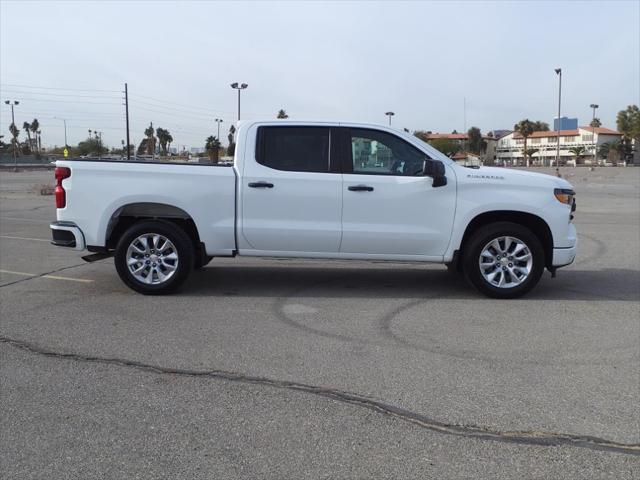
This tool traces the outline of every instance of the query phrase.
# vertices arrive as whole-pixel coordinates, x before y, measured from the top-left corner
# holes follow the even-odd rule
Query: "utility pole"
[[[395,113],[391,111],[387,111],[389,112],[385,112],[385,116],[386,115],[388,116],[388,120],[390,127],[391,125],[391,120],[393,115],[394,117]]]
[[[219,142],[220,140],[220,125],[223,121],[223,119],[222,119],[217,118],[213,120],[217,123],[217,138]]]
[[[463,133],[465,133],[467,132],[467,128],[466,109],[466,97],[463,97],[463,129],[464,127]]]
[[[67,130],[66,119],[65,119],[58,117],[54,117],[55,119],[62,120],[64,124],[64,130],[65,148],[69,147],[68,146],[67,139]]]
[[[593,161],[595,165],[597,162],[597,151],[595,125],[594,126],[595,121],[596,109],[600,106],[596,104],[591,104],[589,107],[593,109],[592,122],[592,134],[593,138],[594,156],[594,157]]]
[[[12,138],[13,147],[12,149],[14,161],[14,172],[17,172],[17,154],[16,150],[17,146],[17,137],[13,138]],[[14,114],[14,106],[19,105],[19,101],[12,101],[6,100],[5,103],[6,104],[11,106],[12,121],[12,125],[16,128]],[[12,136],[13,137],[13,133]]]
[[[560,152],[560,142],[561,120],[561,95],[562,73],[562,68],[556,68],[555,72],[559,77],[559,83],[558,104],[557,131],[557,138],[556,161],[556,167],[559,168]]]
[[[125,85],[125,100],[126,122],[126,139],[127,143],[126,147],[127,153],[127,159],[129,162],[130,158],[130,140],[129,119],[128,96],[128,86],[126,82]]]
[[[240,120],[240,96],[241,90],[248,88],[248,84],[244,83],[239,84],[238,82],[233,82],[230,86],[238,91],[237,108],[238,113],[237,117],[238,119],[238,123]]]

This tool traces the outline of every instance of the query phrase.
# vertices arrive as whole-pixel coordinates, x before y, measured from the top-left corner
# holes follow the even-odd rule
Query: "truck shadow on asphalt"
[[[211,296],[276,297],[301,295],[319,298],[438,298],[490,300],[468,285],[462,274],[451,273],[444,269],[428,269],[411,266],[358,267],[352,268],[341,266],[295,265],[251,266],[216,266],[215,262],[203,270],[195,271],[180,292],[180,296]],[[539,284],[521,300],[640,301],[640,271],[631,269],[574,270],[569,268],[560,271],[554,280],[546,271]]]

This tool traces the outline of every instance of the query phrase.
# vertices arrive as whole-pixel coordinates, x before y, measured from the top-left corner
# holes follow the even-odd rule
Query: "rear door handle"
[[[262,181],[258,182],[251,182],[247,185],[252,188],[272,188],[274,187],[273,183],[266,182]]]
[[[350,191],[367,191],[369,192],[374,190],[374,188],[370,186],[364,185],[357,185],[353,186],[349,186],[348,189]]]

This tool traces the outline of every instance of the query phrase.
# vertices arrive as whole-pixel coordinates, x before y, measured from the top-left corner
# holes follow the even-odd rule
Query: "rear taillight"
[[[56,166],[54,176],[55,174],[56,184],[54,192],[55,194],[56,208],[65,208],[66,204],[66,193],[62,185],[63,178],[64,179],[71,177],[71,172],[70,168],[66,167],[57,167]]]

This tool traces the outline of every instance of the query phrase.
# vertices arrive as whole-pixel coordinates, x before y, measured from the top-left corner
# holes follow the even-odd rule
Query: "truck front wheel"
[[[545,263],[544,249],[538,237],[527,228],[519,224],[508,222],[497,222],[485,226],[474,232],[464,248],[464,270],[467,280],[478,290],[489,297],[505,299],[519,297],[530,291],[538,282],[543,272]]]
[[[117,272],[124,283],[132,289],[143,294],[156,295],[169,293],[175,291],[186,279],[194,266],[194,250],[192,242],[186,233],[178,226],[167,221],[155,220],[139,222],[133,225],[123,234],[117,245],[115,253],[115,264]]]

